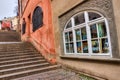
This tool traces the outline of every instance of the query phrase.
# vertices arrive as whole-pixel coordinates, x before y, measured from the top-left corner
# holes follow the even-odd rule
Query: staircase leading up
[[[44,58],[31,44],[27,43],[13,43],[15,44],[11,43],[13,44],[0,44],[0,80],[9,80],[20,77],[27,76],[32,74],[39,73],[51,70],[55,70],[56,69],[60,67],[57,65],[53,65],[47,62]]]
[[[21,38],[20,40],[20,36],[19,33],[18,33],[14,31],[0,31],[0,42],[20,42]]]
[[[59,68],[59,66],[57,65],[53,65],[46,61],[42,55],[29,43],[26,43],[20,42],[20,37],[18,33],[13,31],[5,31],[3,32],[4,31],[0,32],[0,80],[9,80],[14,79],[20,77],[27,76],[32,74],[39,73],[55,69]]]
[[[50,64],[31,44],[26,42],[27,43],[20,42],[20,38],[18,34],[18,33],[10,31],[8,32],[0,32],[0,80],[80,80],[79,77],[75,77],[75,74],[74,74],[70,72],[64,71],[61,67],[60,69],[60,65],[56,64]]]

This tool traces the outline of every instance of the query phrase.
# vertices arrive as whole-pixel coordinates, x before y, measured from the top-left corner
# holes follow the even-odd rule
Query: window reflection
[[[84,28],[81,28],[82,40],[88,39],[87,38],[86,27],[82,27]]]
[[[72,41],[73,41],[73,33],[71,32],[69,32],[69,40]]]
[[[97,29],[96,24],[90,26],[91,34],[92,39],[93,38],[97,38]]]
[[[75,23],[75,25],[78,25],[85,22],[84,16],[83,12],[82,14],[80,14],[74,17]]]
[[[109,52],[109,48],[108,39],[106,38],[102,38],[104,39],[100,39],[100,47],[101,53],[108,53]]]
[[[88,12],[89,18],[89,20],[93,20],[101,17],[99,14],[92,12]]]
[[[87,41],[84,41],[82,42],[83,46],[83,53],[88,53],[88,45]]]
[[[82,46],[81,42],[77,42],[76,45],[77,43],[77,53],[82,53]]]
[[[103,37],[107,36],[106,27],[104,22],[100,23],[98,25],[99,34],[99,37]]]
[[[80,29],[77,29],[76,32],[76,40],[81,40],[81,34]]]
[[[104,19],[99,17],[101,17],[102,17],[102,16],[96,13],[92,12],[85,12],[81,14],[79,14],[71,18],[69,22],[67,24],[65,32],[64,32],[66,53],[74,53],[76,52],[80,54],[85,54],[91,52],[93,52],[89,54],[91,55],[96,54],[106,54],[110,52],[110,48],[109,50],[110,45],[108,41],[109,41],[109,39],[107,33],[106,23]],[[87,15],[83,16],[85,15],[83,14],[88,14],[88,17]],[[76,26],[72,26],[73,23]],[[99,18],[99,22],[98,19],[98,17]],[[72,20],[73,18],[73,21],[70,21]],[[86,35],[89,34],[91,35]],[[84,19],[88,19],[86,20]],[[89,19],[89,22],[88,20]]]
[[[99,45],[98,40],[92,40],[92,52],[95,53],[99,53]]]
[[[67,33],[65,33],[65,42],[68,42],[69,40],[69,34]]]
[[[67,25],[66,28],[67,30],[67,28],[71,28],[72,26],[71,20],[70,20]]]

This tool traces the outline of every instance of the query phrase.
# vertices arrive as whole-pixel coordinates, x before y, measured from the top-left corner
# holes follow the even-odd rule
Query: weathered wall
[[[50,0],[29,0],[24,12],[23,11],[23,15],[20,22],[21,22],[22,25],[22,19],[25,18],[27,24],[26,25],[26,32],[23,36],[22,34],[22,40],[25,41],[30,41],[42,54],[43,55],[47,58],[46,59],[50,60],[54,60],[53,57],[54,59],[55,51],[54,42],[53,29],[52,24],[51,9]],[[40,6],[42,8],[43,12],[43,21],[44,25],[38,29],[34,32],[33,33],[32,18],[33,13],[34,9],[38,6]]]
[[[113,53],[111,54],[114,54],[113,57],[119,57],[118,52],[119,54],[118,43],[118,39],[117,41],[118,35],[117,37],[116,29],[117,29],[115,25],[113,9],[112,4],[112,0],[86,0],[86,2],[81,4],[82,0],[70,0],[72,1],[66,0],[52,0],[52,6],[53,22],[55,37],[55,43],[56,47],[55,47],[57,55],[57,61],[60,63],[77,70],[84,73],[88,73],[88,74],[100,77],[105,79],[114,80],[119,80],[120,70],[119,66],[120,67],[119,61],[118,59],[118,63],[114,63],[114,62],[111,58],[111,61],[108,59],[108,61],[101,58],[100,61],[96,58],[99,58],[99,57],[88,57],[90,58],[85,57],[79,58],[77,61],[74,56],[74,59],[70,58],[72,57],[66,58],[60,58],[61,54],[64,54],[63,41],[62,36],[62,32],[64,28],[65,23],[69,20],[71,16],[78,12],[86,10],[91,10],[91,9],[99,12],[105,16],[108,19],[111,32],[110,30],[110,32],[112,48]],[[72,8],[77,5],[78,5],[77,8]],[[110,58],[108,57],[103,57],[105,58]],[[94,60],[93,60],[94,58],[96,59]],[[77,54],[76,56],[78,56]],[[89,2],[90,1],[92,2]]]
[[[22,4],[22,12],[23,12],[27,4],[28,0],[21,0]]]
[[[75,6],[85,0],[73,0],[75,1],[71,0],[73,1],[67,0],[52,0],[52,9],[53,23],[54,30],[55,40],[56,40],[55,43],[55,47],[57,49],[54,49],[58,52],[57,53],[58,56],[61,51],[60,40],[61,40],[60,37],[60,29],[59,25],[60,27],[58,17],[65,12]]]
[[[117,33],[119,44],[119,51],[120,49],[120,0],[112,0],[113,2],[113,6],[114,12],[115,22],[117,29]],[[120,53],[119,54],[120,56]]]

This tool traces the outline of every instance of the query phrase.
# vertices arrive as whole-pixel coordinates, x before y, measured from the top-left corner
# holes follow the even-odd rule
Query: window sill
[[[60,56],[62,59],[66,59],[77,60],[81,60],[88,61],[92,61],[96,62],[94,61],[99,62],[104,62],[114,64],[118,63],[116,64],[120,63],[120,59],[108,57],[109,56],[103,56],[105,57],[101,56],[85,56],[71,55],[62,55]]]

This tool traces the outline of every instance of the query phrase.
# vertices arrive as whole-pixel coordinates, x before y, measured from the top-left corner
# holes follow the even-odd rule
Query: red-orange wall
[[[28,0],[28,2],[24,12],[23,11],[23,16],[21,18],[20,22],[22,25],[22,19],[25,18],[27,24],[26,25],[26,33],[24,35],[20,35],[23,37],[21,37],[23,41],[30,41],[42,54],[43,55],[44,55],[46,59],[50,60],[51,62],[55,62],[55,53],[54,38],[53,31],[52,20],[51,9],[50,0]],[[32,16],[34,9],[38,6],[40,6],[42,8],[43,12],[43,21],[44,25],[40,28],[34,32],[32,30]],[[30,18],[27,17],[30,15]]]

